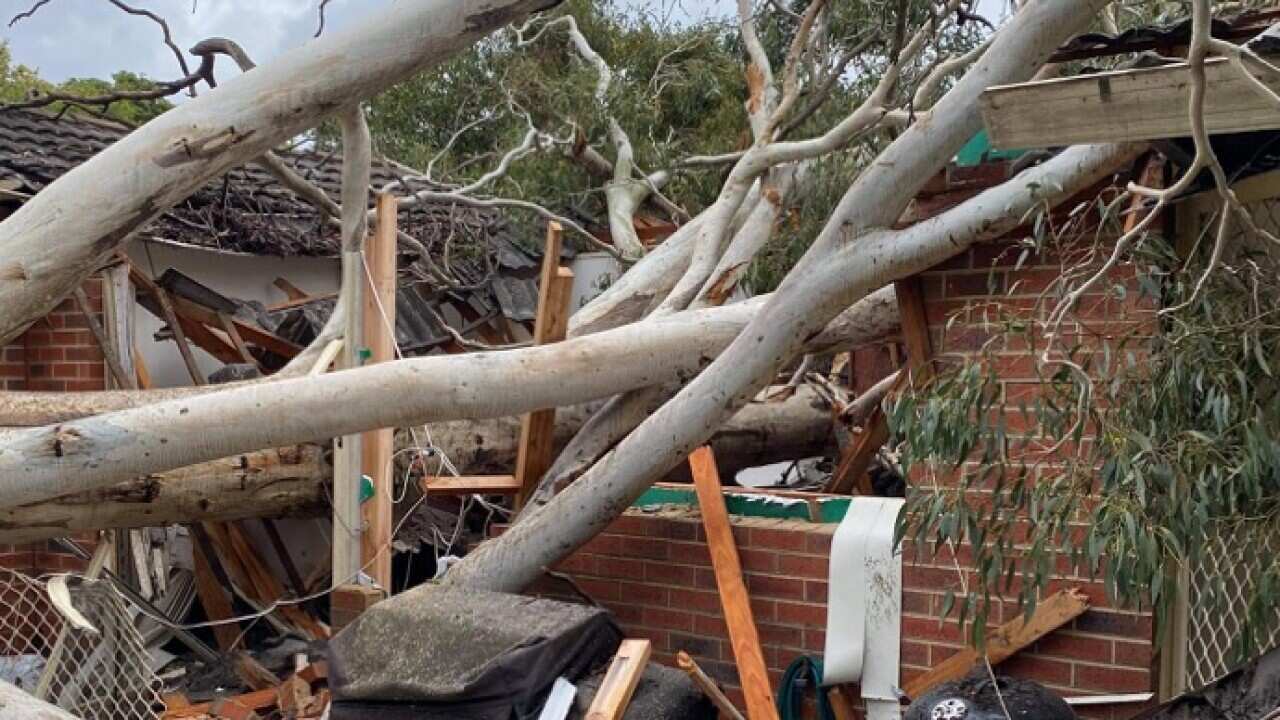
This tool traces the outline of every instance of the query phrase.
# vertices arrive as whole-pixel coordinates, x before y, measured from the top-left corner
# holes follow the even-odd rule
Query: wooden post
[[[779,720],[768,674],[742,573],[740,559],[733,537],[718,471],[711,447],[703,446],[694,451],[689,458],[721,601],[750,720]]]
[[[132,384],[120,385],[121,389],[139,389],[135,359],[135,290],[129,276],[129,268],[121,263],[103,272],[104,304],[108,336],[116,350],[119,361],[126,374],[130,375]]]
[[[889,395],[894,396],[912,384],[921,385],[931,376],[933,354],[921,285],[918,276],[894,282],[899,306],[903,340],[907,350],[908,371],[902,373]],[[881,408],[877,407],[864,423],[862,433],[846,447],[840,462],[824,490],[828,493],[874,495],[868,469],[877,452],[889,439],[888,419]]]
[[[361,570],[363,521],[360,504],[364,456],[362,450],[363,436],[357,433],[335,439],[332,550],[332,582],[336,585],[358,583]],[[363,252],[343,251],[341,289],[348,294],[351,304],[346,315],[341,367],[349,370],[361,366],[364,343],[363,320],[363,297],[366,283]]]
[[[396,356],[395,324],[397,280],[396,275],[397,223],[398,204],[395,195],[381,194],[376,199],[377,229],[366,244],[365,255],[371,284],[364,295],[364,342],[371,354],[368,363],[392,362]],[[392,519],[394,428],[384,428],[364,433],[362,445],[364,474],[372,478],[374,496],[362,505],[362,512],[365,528],[362,538],[361,564],[376,583],[390,593],[392,588],[391,565]]]
[[[574,276],[571,270],[559,266],[562,243],[562,228],[558,222],[549,222],[540,280],[539,297],[533,340],[535,346],[563,341],[567,332]],[[515,476],[520,489],[515,501],[516,510],[522,507],[554,460],[554,429],[556,408],[547,408],[523,415]]]
[[[128,383],[134,380],[122,365],[114,346],[95,314],[90,300],[82,287],[77,287],[73,293],[75,301],[104,357],[106,363],[112,377],[119,386],[129,389],[137,389]]]

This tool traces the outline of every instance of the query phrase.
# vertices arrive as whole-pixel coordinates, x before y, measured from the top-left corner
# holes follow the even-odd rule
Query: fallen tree
[[[445,420],[503,417],[543,408],[578,404],[695,375],[736,336],[754,309],[754,303],[743,303],[716,310],[693,311],[650,322],[637,323],[556,344],[506,351],[410,359],[324,375],[245,384],[47,426],[7,431],[0,454],[0,472],[6,479],[0,490],[0,507],[12,507],[99,488],[136,477],[260,449],[321,440],[375,427],[401,427]],[[892,294],[878,294],[849,309],[847,317],[809,339],[814,352],[881,339],[895,326],[884,323]]]
[[[0,344],[5,344],[49,312],[95,271],[103,258],[120,247],[131,234],[217,176],[254,159],[348,107],[448,57],[500,27],[555,4],[556,0],[452,0],[445,2],[399,4],[374,14],[350,31],[327,35],[239,76],[162,115],[60,178],[0,224]],[[110,202],[101,194],[110,187]]]
[[[254,452],[126,481],[104,488],[0,511],[0,543],[18,544],[61,537],[83,531],[255,518],[322,517],[329,515],[333,470],[323,446],[306,445],[292,448]],[[831,411],[811,389],[803,388],[785,402],[757,402],[744,407],[718,431],[711,441],[727,478],[741,469],[777,462],[832,453],[835,442],[831,432]],[[433,450],[447,457],[462,475],[506,474],[515,465],[519,442],[520,418],[504,417],[481,420],[461,420],[435,423],[420,429],[419,437],[430,437]],[[595,411],[596,403],[561,409],[557,414],[556,447],[561,449]],[[413,438],[402,431],[397,440],[400,449],[414,449]]]

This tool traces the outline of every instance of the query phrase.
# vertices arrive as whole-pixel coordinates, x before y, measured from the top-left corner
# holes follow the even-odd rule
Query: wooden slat
[[[254,550],[239,523],[223,523],[231,550],[237,557],[259,601],[265,608],[286,596],[282,585],[265,565],[258,552]],[[322,639],[328,637],[323,626],[300,607],[296,605],[281,605],[277,611],[290,623],[312,639]]]
[[[288,359],[293,357],[303,350],[300,346],[259,328],[234,318],[229,319],[243,340]],[[213,327],[220,327],[222,322],[218,312],[202,306],[187,299],[175,296],[169,296],[176,313],[185,317]]]
[[[625,639],[621,644],[598,690],[586,715],[586,720],[619,720],[623,717],[650,657],[651,651],[651,641],[647,639]]]
[[[390,362],[396,359],[395,323],[396,301],[397,198],[389,194],[379,194],[376,199],[377,227],[365,244],[365,255],[370,283],[362,295],[364,344],[371,352],[368,364]],[[393,475],[394,428],[382,428],[365,433],[361,444],[363,473],[372,479],[374,495],[360,506],[365,527],[361,537],[361,556],[363,569],[381,587],[390,592],[392,585],[391,563]]]
[[[91,302],[82,287],[77,287],[73,293],[76,303],[104,357],[107,366],[113,378],[119,387],[130,389],[136,389],[136,381],[123,366],[115,347],[93,310]]]
[[[241,362],[240,354],[229,341],[200,322],[178,315],[177,321],[184,334],[185,338],[221,362],[229,364],[233,364]]]
[[[161,310],[161,318],[170,328],[184,363],[192,380],[195,385],[205,385],[207,382],[195,361],[194,356],[188,343],[185,331],[177,316],[168,293],[155,283],[153,279],[136,267],[128,257],[119,251],[116,255],[128,266],[130,278],[139,290],[145,291],[154,297]]]
[[[768,673],[742,572],[740,559],[733,536],[714,455],[710,447],[704,445],[693,452],[689,460],[725,618],[750,720],[778,720]]]
[[[227,336],[243,363],[248,364],[260,370],[264,369],[251,353],[231,317],[223,313],[218,313],[220,327]]]
[[[200,542],[192,543],[197,594],[207,617],[212,621],[224,621],[234,616],[231,602],[213,572],[210,559],[206,555]],[[226,652],[233,649],[240,635],[239,628],[233,624],[218,624],[211,628],[220,650]]]
[[[462,495],[477,494],[514,495],[521,487],[513,475],[499,475],[497,476],[464,476],[460,477],[444,476],[425,476],[421,482],[421,488],[426,494],[443,495]]]
[[[290,301],[305,300],[310,300],[314,299],[306,292],[295,286],[288,280],[282,277],[277,277],[273,282],[274,286],[284,292]]]
[[[135,344],[133,348],[134,367],[138,389],[150,389],[152,386],[151,375],[144,359]]]
[[[1185,62],[1164,67],[1119,71],[989,88],[981,97],[981,110],[992,144],[999,149],[1020,149],[1184,137],[1191,134],[1188,106],[1191,83]],[[1226,59],[1214,58],[1205,63],[1208,87],[1204,117],[1208,131],[1213,134],[1280,128],[1280,113]],[[1251,69],[1254,75],[1274,91],[1280,91],[1280,81],[1265,72]]]
[[[993,665],[998,664],[1083,614],[1089,607],[1088,598],[1077,590],[1064,590],[1053,595],[1039,603],[1030,620],[1025,622],[1022,614],[987,637],[986,646],[987,659]],[[964,677],[983,656],[970,647],[956,653],[928,672],[907,683],[905,691],[909,698],[918,698],[939,684]]]
[[[516,476],[521,488],[516,499],[516,509],[522,507],[529,496],[536,488],[554,460],[554,432],[556,408],[545,408],[522,416],[521,431],[517,454]],[[547,288],[540,293],[539,312],[535,328],[535,344],[546,344],[563,341],[567,332],[573,281],[574,277],[572,271],[560,267]]]

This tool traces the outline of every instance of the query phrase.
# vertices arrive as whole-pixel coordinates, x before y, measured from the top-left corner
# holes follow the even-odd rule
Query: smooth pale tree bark
[[[274,381],[270,378],[213,386],[185,387],[138,391],[113,391],[69,393],[13,391],[0,392],[0,428],[37,427],[174,400],[221,392]],[[830,323],[827,330],[811,339],[806,351],[817,354],[848,350],[881,340],[897,331],[900,324],[896,302],[883,302],[876,298],[869,298],[847,310]],[[694,336],[710,325],[720,330],[716,336],[727,344],[729,334],[745,328],[749,320],[768,301],[765,295],[721,308],[712,308],[693,313],[680,313],[667,318],[664,327],[676,341]],[[0,434],[0,448],[5,439]]]
[[[86,531],[253,518],[327,517],[333,473],[321,447],[309,445],[283,450],[267,450],[214,461],[113,485],[106,488],[0,511],[0,543],[28,543]],[[829,408],[809,389],[803,388],[786,402],[757,403],[746,406],[718,431],[711,441],[726,478],[744,468],[832,453],[836,445]],[[509,474],[515,465],[519,442],[520,417],[437,422],[420,429],[419,437],[427,437],[465,475]],[[557,414],[556,445],[562,448],[596,409],[590,404],[561,409]],[[398,444],[402,450],[413,446],[408,433],[399,433]]]
[[[153,120],[50,185],[0,224],[0,345],[7,343],[50,310],[93,272],[101,260],[131,234],[217,176],[264,154],[274,146],[318,124],[339,110],[371,96],[456,53],[492,31],[554,4],[556,0],[440,0],[394,3],[348,31],[329,34],[204,93]]]
[[[476,419],[514,415],[542,408],[579,404],[639,388],[692,378],[737,336],[762,301],[750,301],[719,309],[688,312],[549,345],[514,350],[410,359],[313,377],[253,383],[37,428],[10,430],[0,437],[0,509],[100,488],[132,478],[260,449],[316,441],[378,427],[399,427],[455,419]],[[808,339],[810,351],[819,352],[883,338],[898,322],[886,323],[883,308],[871,302],[850,307],[848,322],[834,325],[859,335],[839,338],[817,331]]]
[[[679,390],[679,385],[669,384],[646,388],[610,399],[594,416],[583,425],[581,430],[557,456],[555,461],[545,474],[526,508],[549,502],[555,493],[567,486],[588,469]],[[856,307],[866,308],[868,317],[897,317],[898,306],[894,286],[887,286],[860,301]],[[841,314],[846,322],[853,321],[851,314]]]
[[[56,706],[39,699],[19,688],[0,679],[0,720],[82,720],[76,716]]]
[[[976,99],[991,84],[1018,82],[1031,76],[1066,38],[1083,29],[1106,0],[1042,0],[1024,7],[1002,28],[991,49],[933,109],[929,116],[906,130],[850,188],[818,238],[759,315],[712,365],[642,424],[584,476],[549,503],[522,516],[507,533],[482,545],[449,572],[444,582],[503,591],[521,590],[547,568],[600,532],[654,481],[706,439],[721,420],[755,396],[801,348],[805,337],[824,325],[844,307],[897,278],[922,271],[977,241],[996,237],[1019,225],[1023,214],[1045,202],[1063,199],[1095,183],[1135,154],[1135,148],[1076,148],[935,219],[924,228],[898,232],[875,229],[891,227],[920,188],[981,128]]]

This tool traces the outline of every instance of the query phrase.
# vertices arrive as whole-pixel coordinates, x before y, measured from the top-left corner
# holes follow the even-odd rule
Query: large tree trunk
[[[888,231],[920,187],[982,127],[977,111],[977,96],[991,84],[1015,82],[1031,77],[1063,40],[1084,27],[1106,0],[1044,0],[1026,5],[1002,28],[990,51],[923,120],[905,131],[852,186],[818,238],[759,315],[714,363],[642,424],[585,475],[548,504],[523,515],[506,534],[486,543],[451,570],[444,581],[498,591],[517,591],[601,531],[645,489],[707,439],[723,419],[754,397],[800,349],[808,335],[825,326],[841,309],[894,280],[922,271],[982,239],[996,237],[1018,226],[1023,214],[1048,201],[1059,201],[1090,186],[1133,155],[1132,149],[1088,148],[1069,152],[939,217],[920,230]]]
[[[63,709],[39,699],[6,681],[0,680],[0,720],[82,720]]]
[[[80,393],[27,392],[20,391],[0,392],[0,428],[37,427],[174,400],[227,391],[252,385],[273,382],[270,378],[215,386],[184,387],[141,391],[124,390]],[[816,354],[844,351],[882,340],[898,331],[899,318],[895,295],[890,287],[853,306],[832,321],[827,329],[809,340],[807,351]],[[733,335],[745,327],[751,318],[767,301],[768,294],[729,306],[675,315],[666,320],[665,327],[676,347],[681,341],[699,336],[706,328],[714,328],[712,345],[725,346]],[[697,344],[691,344],[679,351],[696,352]],[[658,256],[660,251],[655,249],[645,260]]]
[[[137,479],[85,493],[0,511],[0,543],[18,544],[66,536],[82,531],[135,527],[152,527],[201,521],[225,521],[251,517],[311,517],[326,514],[329,504],[324,485],[332,480],[332,471],[320,446],[307,445],[286,449],[255,452]]]
[[[135,477],[260,449],[315,441],[380,427],[399,427],[447,420],[510,416],[542,408],[574,405],[631,390],[693,377],[732,340],[755,311],[750,302],[716,310],[694,311],[553,344],[517,350],[410,359],[312,377],[251,384],[44,427],[8,431],[0,441],[0,509],[108,486]],[[850,308],[849,328],[862,334],[850,345],[881,338],[889,328],[883,303],[865,302]],[[817,331],[807,339],[815,352],[844,344],[849,340]]]
[[[322,517],[330,512],[326,485],[332,482],[332,469],[321,446],[308,445],[284,450],[269,450],[223,459],[129,481],[101,489],[0,511],[0,544],[17,544],[49,539],[85,531],[262,517]],[[829,453],[834,449],[830,411],[812,390],[805,388],[786,401],[749,404],[720,429],[712,441],[727,479],[740,469]],[[520,425],[518,416],[474,421],[462,420],[430,424],[423,434],[452,461],[460,473],[468,475],[509,474],[516,462]],[[595,410],[595,403],[563,409],[557,413],[556,447],[563,447]],[[403,432],[397,440],[400,448],[410,447],[411,439]]]
[[[217,176],[256,157],[350,105],[371,96],[456,53],[492,31],[535,11],[554,5],[557,0],[442,0],[397,3],[370,14],[367,21],[348,31],[329,34],[230,81],[158,117],[50,185],[0,225],[0,345],[4,345],[53,308],[96,269],[97,265],[131,234]]]

